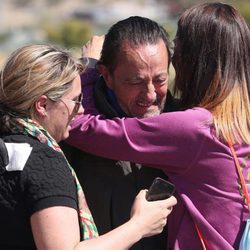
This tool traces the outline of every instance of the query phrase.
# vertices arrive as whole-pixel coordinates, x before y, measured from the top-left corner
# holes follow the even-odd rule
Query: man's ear
[[[112,89],[113,88],[112,83],[113,82],[112,79],[112,75],[109,70],[105,65],[101,64],[98,65],[98,70],[104,79],[108,88]]]
[[[45,117],[47,114],[48,101],[48,97],[45,95],[40,96],[35,102],[34,105],[35,114],[39,116],[40,117]]]

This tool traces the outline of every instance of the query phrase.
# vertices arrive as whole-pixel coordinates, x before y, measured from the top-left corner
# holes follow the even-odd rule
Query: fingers
[[[140,229],[144,237],[152,236],[161,232],[165,226],[167,222],[167,217],[172,211],[173,206],[177,203],[176,197],[171,197],[167,199],[163,200],[155,201],[150,201],[150,202],[146,200],[146,194],[147,190],[141,190],[137,195],[131,210],[131,219],[136,222],[137,225]]]
[[[164,200],[154,201],[157,202],[160,204],[161,202],[162,206],[163,206],[171,210],[173,206],[175,206],[177,203],[177,199],[173,196],[171,196],[171,197]]]
[[[170,198],[163,200],[162,200],[151,202],[149,203],[155,203],[157,205],[158,209],[160,209],[162,218],[166,223],[168,215],[172,212],[173,208],[173,206],[177,204],[177,201],[175,197],[173,196],[170,197]]]
[[[138,197],[146,197],[147,190],[145,188],[144,190],[140,190],[140,191],[137,196]]]
[[[98,36],[97,37],[96,35],[92,37],[90,41],[88,41],[84,46],[83,44],[82,51],[82,57],[86,57],[91,58],[98,60],[100,59],[100,56],[104,40],[105,36],[104,35]]]
[[[166,200],[168,208],[170,211],[171,212],[173,208],[173,205],[174,207],[177,203],[177,199],[173,196],[172,196]]]

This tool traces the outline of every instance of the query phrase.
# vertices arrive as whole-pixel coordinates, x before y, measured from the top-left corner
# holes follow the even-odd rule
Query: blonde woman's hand
[[[156,201],[147,201],[145,197],[146,195],[146,190],[141,190],[134,200],[133,206],[131,210],[131,220],[133,220],[135,224],[141,232],[142,233],[141,237],[147,237],[161,233],[163,229],[167,222],[167,216],[171,213],[173,206],[177,204],[176,198],[172,196],[168,199]]]

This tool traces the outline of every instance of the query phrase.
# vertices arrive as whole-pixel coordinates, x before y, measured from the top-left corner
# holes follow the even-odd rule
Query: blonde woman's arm
[[[127,222],[119,227],[95,239],[80,242],[80,236],[77,211],[72,208],[64,207],[53,207],[45,209],[35,213],[31,217],[31,222],[32,230],[36,245],[38,250],[42,249],[45,250],[101,250],[111,250],[109,249],[124,250],[129,249],[131,246],[142,238],[158,234],[162,231],[167,221],[167,217],[176,203],[176,199],[173,197],[162,201],[148,202],[145,198],[146,191],[142,190],[136,197],[131,213],[131,219]]]

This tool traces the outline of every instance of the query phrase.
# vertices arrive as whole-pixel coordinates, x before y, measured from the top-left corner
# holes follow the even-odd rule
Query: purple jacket
[[[169,247],[175,250],[179,249],[183,250],[188,249],[197,250],[202,249],[199,237],[195,228],[196,223],[206,242],[209,249],[227,250],[237,248],[248,212],[246,205],[243,205],[243,199],[239,192],[238,177],[232,156],[229,147],[216,138],[211,128],[212,116],[210,112],[201,108],[195,108],[180,112],[165,113],[158,116],[143,119],[129,118],[106,120],[100,116],[96,116],[89,114],[79,116],[72,122],[72,128],[68,142],[73,145],[87,152],[114,159],[127,160],[160,168],[165,172],[176,186],[178,203],[168,218],[169,232]],[[235,149],[247,183],[250,182],[247,178],[250,164],[250,147],[246,145],[236,145]]]

